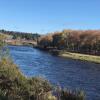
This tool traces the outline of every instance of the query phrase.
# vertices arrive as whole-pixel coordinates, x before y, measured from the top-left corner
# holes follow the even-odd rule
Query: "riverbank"
[[[47,49],[44,48],[38,47],[36,48],[41,50],[50,52],[52,55],[61,56],[59,57],[69,58],[77,60],[86,61],[100,64],[100,56],[91,55],[78,53],[74,53],[61,50],[58,50],[55,48],[56,49],[52,48],[45,48]]]
[[[36,77],[28,78],[24,76],[18,68],[17,65],[14,64],[10,59],[4,58],[0,61],[0,100],[18,100],[16,99],[21,100],[45,100],[41,98],[46,98],[44,99],[50,100],[47,98],[51,97],[53,99],[51,100],[56,100],[52,94],[50,93],[52,89],[52,87],[47,80],[46,80],[42,78]],[[39,99],[40,98],[42,99]]]
[[[36,46],[37,44],[37,42],[32,40],[24,40],[20,39],[22,40],[12,39],[10,40],[5,40],[5,41],[8,45],[17,46],[31,46],[29,45],[33,46]]]
[[[36,48],[41,50],[50,52],[50,54],[55,55],[60,57],[69,58],[77,60],[86,61],[95,63],[100,64],[100,56],[91,55],[79,53],[74,53],[61,50],[57,50],[56,48],[46,48],[40,47],[36,47]]]
[[[89,55],[85,54],[76,53],[66,52],[62,52],[61,50],[61,54],[60,52],[58,56],[66,58],[69,58],[78,60],[91,62],[100,64],[100,56]]]
[[[46,80],[42,78],[36,77],[29,78],[25,77],[14,63],[9,59],[3,58],[0,62],[0,100],[18,100],[16,99],[21,100],[56,100],[60,99],[61,100],[65,99],[72,100],[85,100],[85,97],[83,92],[81,91],[74,91],[74,92],[70,90],[64,90],[60,88],[58,88],[54,91],[54,90],[51,84]],[[54,93],[56,94],[54,96],[53,92]]]

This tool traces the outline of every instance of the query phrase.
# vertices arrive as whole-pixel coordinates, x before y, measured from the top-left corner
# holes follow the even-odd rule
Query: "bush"
[[[4,92],[5,94],[6,95],[1,95],[3,98],[3,96],[7,98],[7,100],[17,100],[15,99],[22,100],[39,100],[37,99],[41,93],[41,97],[42,96],[47,93],[51,90],[51,86],[48,81],[47,81],[44,79],[38,77],[34,78],[28,78],[23,75],[19,70],[17,67],[12,61],[5,58],[1,60],[0,63],[0,88],[3,94]]]
[[[57,88],[55,93],[58,100],[85,100],[85,95],[83,91],[76,91],[66,90],[65,88],[65,90],[58,87],[59,88]]]

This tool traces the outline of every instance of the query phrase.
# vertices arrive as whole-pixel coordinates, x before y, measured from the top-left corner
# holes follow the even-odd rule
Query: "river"
[[[36,76],[41,76],[47,79],[52,83],[54,84],[58,84],[63,87],[65,87],[69,89],[79,89],[85,91],[86,95],[86,99],[89,100],[100,100],[100,64],[96,64],[88,62],[79,61],[77,60],[67,59],[55,56],[53,56],[46,52],[41,51],[31,47],[25,46],[8,46],[9,50],[10,48],[10,53],[14,61],[17,65],[19,65],[20,70],[24,73],[23,74],[29,77]]]

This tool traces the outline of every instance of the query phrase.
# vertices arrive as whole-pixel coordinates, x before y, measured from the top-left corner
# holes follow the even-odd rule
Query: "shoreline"
[[[85,61],[94,63],[99,64],[100,64],[100,56],[92,55],[85,54],[79,53],[74,53],[60,50],[56,50],[55,48],[55,50],[51,49],[48,48],[48,49],[37,47],[39,46],[31,46],[34,48],[44,51],[46,51],[53,55],[60,56],[58,57],[68,58],[76,60]],[[20,45],[15,45],[9,44],[12,46],[30,46],[32,45],[22,45],[24,44]]]
[[[92,55],[79,53],[74,53],[66,51],[59,50],[55,49],[49,49],[48,47],[48,49],[37,47],[37,49],[50,52],[50,54],[55,55],[60,57],[69,58],[71,59],[85,61],[90,62],[98,64],[100,64],[100,56]]]
[[[26,46],[33,47],[34,49],[35,46],[31,44],[13,44],[7,43],[8,46]]]
[[[100,64],[100,56],[91,55],[78,53],[76,53],[66,52],[68,51],[59,53],[58,57],[59,56],[60,57],[69,58],[77,60],[85,61],[94,63],[99,64]]]

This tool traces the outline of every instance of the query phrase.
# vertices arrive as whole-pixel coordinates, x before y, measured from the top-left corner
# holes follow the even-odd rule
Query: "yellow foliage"
[[[6,39],[8,37],[6,35],[2,34],[0,34],[0,41],[2,41]]]

